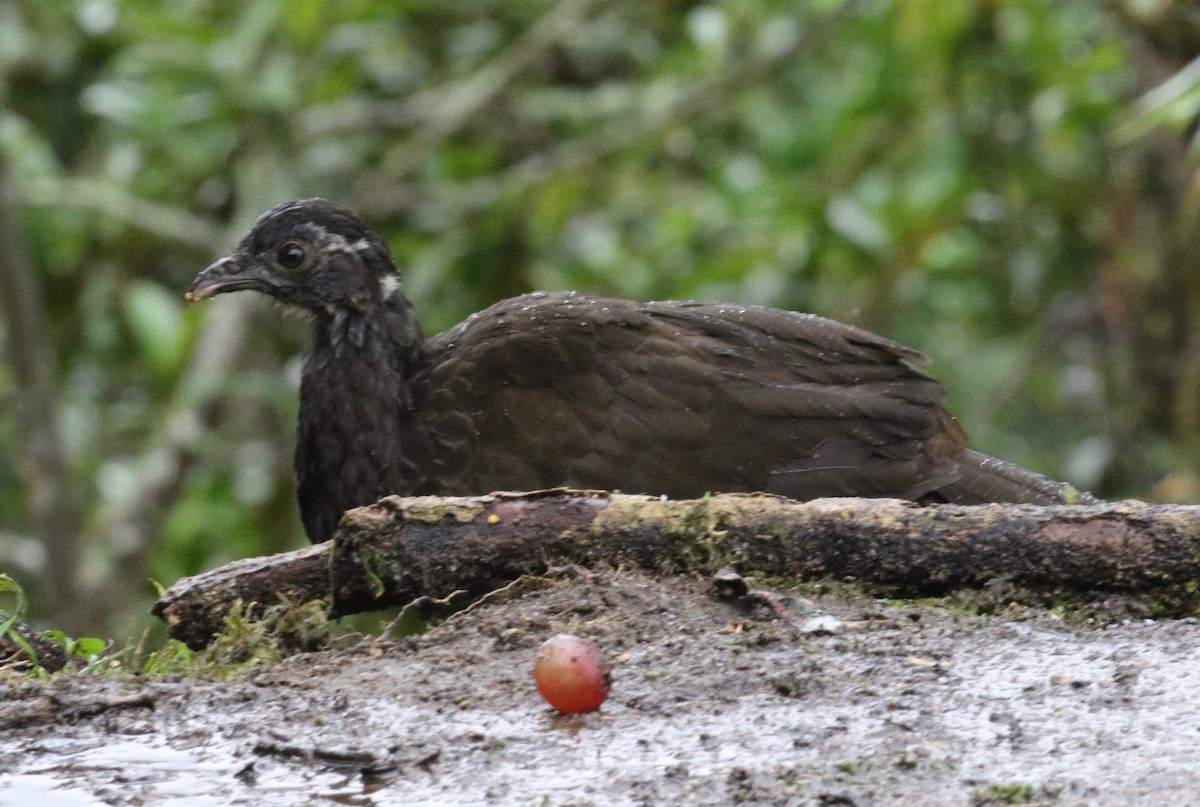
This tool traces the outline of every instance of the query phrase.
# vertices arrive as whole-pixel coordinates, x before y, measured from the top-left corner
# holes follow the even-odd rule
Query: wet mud
[[[458,615],[417,638],[363,642],[349,649],[298,655],[226,683],[190,678],[62,677],[48,683],[0,683],[0,805],[389,805],[454,804],[635,805],[648,804],[884,805],[1060,804],[1065,805],[1196,804],[1200,763],[1200,626],[1193,620],[1127,622],[1092,628],[1067,626],[1048,611],[1020,608],[985,617],[943,607],[830,594],[798,598],[785,591],[734,603],[718,599],[707,581],[616,572],[576,576]],[[538,698],[530,673],[538,644],[558,631],[576,633],[602,644],[613,668],[613,693],[599,713],[559,716]]]

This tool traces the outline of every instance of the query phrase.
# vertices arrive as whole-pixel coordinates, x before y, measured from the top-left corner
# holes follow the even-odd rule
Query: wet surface
[[[464,613],[421,638],[299,656],[235,682],[66,678],[47,685],[0,685],[0,805],[601,804],[968,805],[1003,792],[1032,803],[1105,805],[1197,803],[1195,771],[1200,763],[1200,626],[1188,621],[1124,624],[1096,630],[1069,628],[1042,610],[982,618],[919,606],[827,597],[793,605],[792,626],[771,618],[768,607],[746,610],[710,598],[704,582],[615,574],[566,580],[513,601]],[[529,673],[539,642],[563,630],[600,642],[613,664],[613,694],[600,712],[571,718],[554,714],[538,698]]]

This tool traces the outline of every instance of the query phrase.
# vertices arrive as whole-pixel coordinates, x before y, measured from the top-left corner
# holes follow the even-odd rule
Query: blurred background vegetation
[[[533,289],[573,289],[638,298],[695,298],[786,306],[860,324],[928,353],[976,447],[1110,497],[1200,500],[1200,179],[1193,140],[1200,90],[1200,12],[1194,3],[1170,0],[711,0],[465,0],[458,2],[354,0],[0,0],[0,566],[31,590],[41,622],[121,637],[140,633],[152,586],[240,557],[303,545],[291,491],[291,455],[305,323],[241,295],[186,307],[181,293],[195,273],[230,248],[258,214],[288,198],[323,195],[353,206],[390,241],[427,332],[439,330],[497,299]]]

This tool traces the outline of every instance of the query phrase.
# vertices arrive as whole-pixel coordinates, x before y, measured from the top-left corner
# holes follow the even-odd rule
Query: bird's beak
[[[243,290],[271,291],[272,285],[265,272],[256,265],[245,267],[235,256],[231,255],[218,260],[198,274],[185,294],[185,298],[190,301],[206,299],[222,293]]]

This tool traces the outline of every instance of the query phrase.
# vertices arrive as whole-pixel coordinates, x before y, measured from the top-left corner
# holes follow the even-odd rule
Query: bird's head
[[[262,215],[232,254],[215,262],[196,277],[186,295],[189,300],[206,299],[221,293],[249,290],[265,293],[284,303],[300,306],[318,314],[333,316],[343,312],[369,312],[400,287],[390,250],[384,241],[368,229],[354,213],[344,207],[319,198],[288,202]]]

